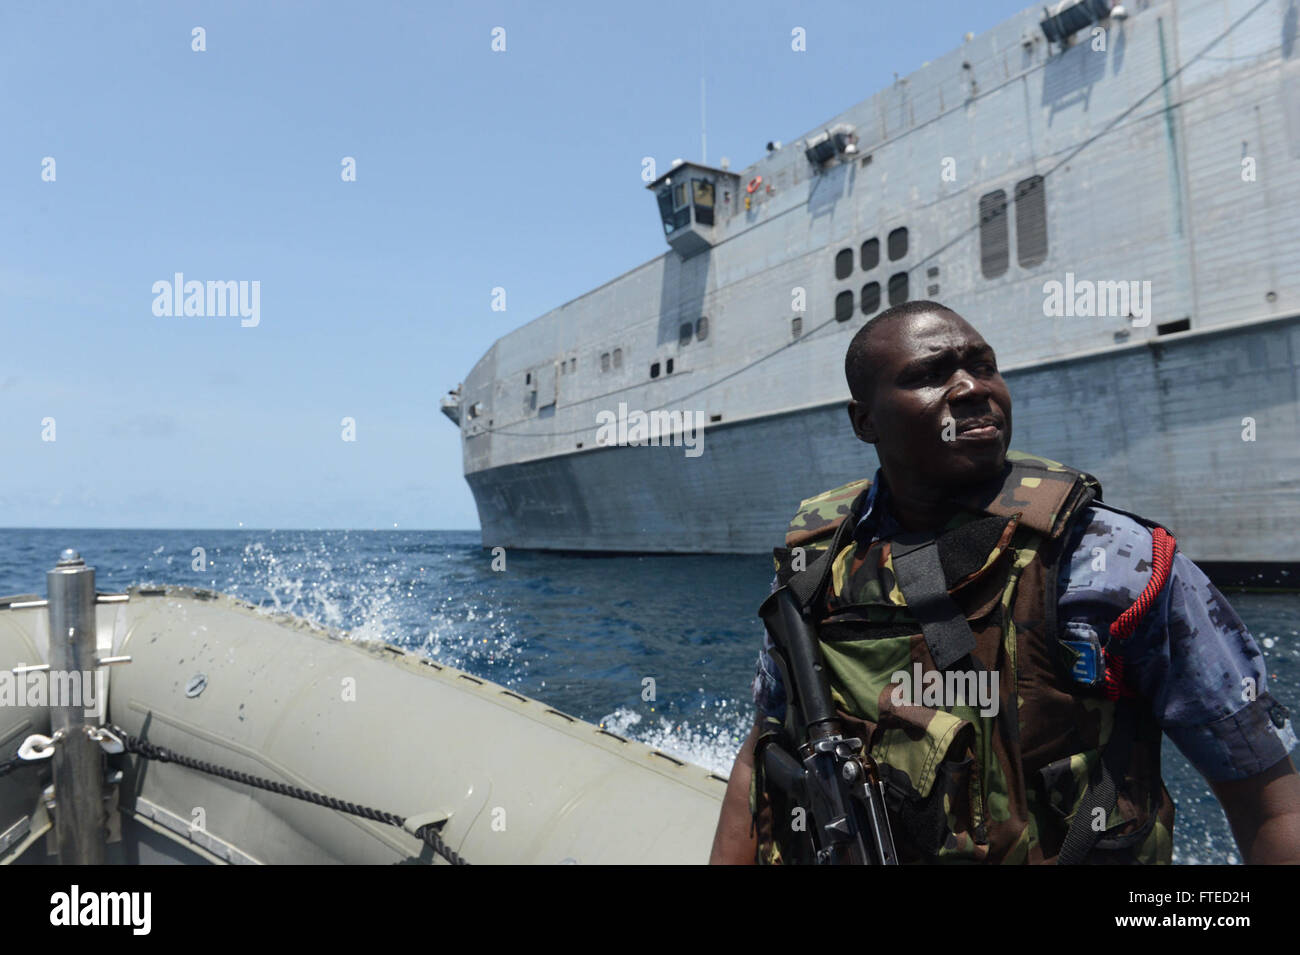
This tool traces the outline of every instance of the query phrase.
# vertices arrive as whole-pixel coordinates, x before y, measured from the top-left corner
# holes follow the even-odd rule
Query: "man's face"
[[[999,475],[1011,437],[1011,399],[1005,382],[998,371],[993,350],[973,327],[952,312],[932,312],[904,317],[883,327],[871,338],[876,370],[873,396],[869,402],[850,402],[849,413],[859,438],[875,445],[887,476],[925,486],[952,490]]]

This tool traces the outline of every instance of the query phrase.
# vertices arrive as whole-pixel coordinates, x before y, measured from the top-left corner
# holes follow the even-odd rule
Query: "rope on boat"
[[[106,742],[105,749],[110,752],[130,752],[146,759],[172,763],[249,786],[284,795],[355,816],[405,829],[406,819],[402,816],[353,803],[310,790],[249,774],[185,756],[126,733],[117,726],[98,728],[91,737]],[[30,753],[26,753],[27,745],[15,757],[0,762],[0,777],[4,777],[21,767],[37,765],[38,761],[49,756],[62,735],[62,731],[53,738],[34,736],[29,742],[36,741]],[[434,824],[429,823],[409,831],[452,865],[468,865],[468,861],[446,845]]]
[[[338,811],[404,829],[405,818],[395,814],[356,804],[320,793],[220,766],[176,753],[166,747],[158,746],[113,727],[112,731],[122,742],[126,751],[151,760],[174,763],[196,771],[223,778],[249,786],[284,795]],[[427,824],[415,830],[414,835],[452,865],[468,865],[467,860],[448,847],[433,824]]]
[[[21,767],[35,764],[27,760],[17,756],[4,761],[0,761],[0,777],[6,776]]]

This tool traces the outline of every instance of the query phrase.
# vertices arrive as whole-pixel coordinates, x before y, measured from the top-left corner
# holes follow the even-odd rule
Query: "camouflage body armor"
[[[828,584],[811,608],[836,707],[848,734],[859,736],[881,768],[900,862],[1055,863],[1072,825],[1097,831],[1069,860],[1096,863],[1170,863],[1174,807],[1160,778],[1161,730],[1142,703],[1078,682],[1079,651],[1058,637],[1056,614],[1058,565],[1067,531],[1088,505],[1100,506],[1100,486],[1093,477],[1044,459],[1009,451],[1001,477],[956,499],[963,508],[935,537],[945,585],[976,641],[965,665],[997,676],[994,712],[982,716],[980,702],[929,699],[915,686],[901,706],[893,675],[943,677],[895,578],[890,541],[876,541],[861,551],[849,535],[831,563]],[[800,810],[763,784],[761,748],[776,744],[796,753],[803,732],[792,723],[789,705],[784,725],[769,716],[758,740],[751,805],[757,827],[759,863],[808,862],[808,837],[799,833]],[[828,548],[841,522],[855,522],[869,482],[862,479],[804,501],[776,555],[778,581],[783,584]]]

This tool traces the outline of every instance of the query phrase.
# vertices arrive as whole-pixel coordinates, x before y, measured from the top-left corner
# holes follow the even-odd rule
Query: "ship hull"
[[[1013,446],[1087,470],[1101,479],[1107,501],[1171,527],[1183,549],[1223,585],[1296,586],[1300,578],[1295,545],[1300,518],[1300,450],[1297,391],[1300,374],[1300,317],[1283,321],[1162,340],[1153,344],[1010,371],[1006,375],[1013,399]],[[607,446],[467,474],[479,510],[483,545],[567,551],[691,553],[761,553],[777,546],[801,498],[873,473],[878,463],[872,448],[853,436],[843,402],[707,427],[698,457],[679,446]]]

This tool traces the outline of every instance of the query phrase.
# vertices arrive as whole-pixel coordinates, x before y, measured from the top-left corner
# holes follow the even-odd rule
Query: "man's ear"
[[[878,439],[871,418],[870,410],[865,403],[852,399],[847,406],[847,410],[854,432],[859,439],[866,443],[875,444]]]

